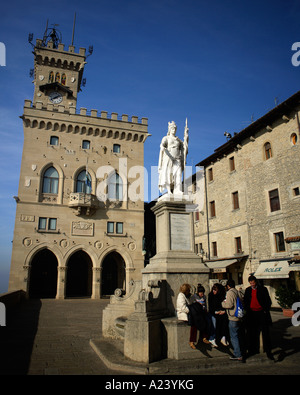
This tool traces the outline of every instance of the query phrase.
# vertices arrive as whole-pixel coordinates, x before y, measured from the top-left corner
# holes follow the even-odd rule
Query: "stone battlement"
[[[43,46],[43,40],[41,39],[36,39],[36,48],[43,49],[48,49],[59,52],[68,52],[76,55],[75,50],[75,46],[71,45],[68,46],[68,51],[65,51],[64,45],[63,43],[59,43],[58,46],[58,48],[54,48],[54,45],[52,41],[49,41],[46,46]],[[78,54],[82,56],[85,56],[86,49],[80,46]]]
[[[122,140],[126,140],[135,142],[144,143],[148,136],[148,118],[142,118],[140,119],[136,116],[132,116],[130,120],[128,116],[124,114],[120,116],[116,113],[108,114],[108,111],[101,111],[98,115],[98,110],[93,109],[88,112],[86,108],[81,108],[78,110],[74,107],[66,107],[63,105],[56,106],[48,102],[46,106],[41,102],[37,102],[33,106],[31,100],[25,100],[24,111],[22,117],[25,127],[33,128],[77,134],[104,137]],[[66,114],[68,114],[68,118],[66,120]]]
[[[85,108],[78,109],[75,107],[68,107],[61,105],[56,106],[49,102],[45,108],[42,102],[36,102],[36,106],[32,105],[32,100],[25,100],[24,105],[24,111],[28,108],[34,108],[38,110],[44,110],[61,113],[73,115],[82,115],[87,117],[94,118],[106,119],[124,122],[139,123],[144,125],[148,125],[148,118],[143,117],[140,119],[136,116],[131,116],[131,120],[127,114],[122,114],[121,117],[118,113],[114,112],[110,114],[106,111],[101,111],[99,117],[97,109],[92,109],[89,111]]]

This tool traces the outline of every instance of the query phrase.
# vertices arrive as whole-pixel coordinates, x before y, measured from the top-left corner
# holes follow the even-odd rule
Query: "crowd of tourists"
[[[199,283],[196,293],[191,294],[191,286],[188,284],[182,284],[177,299],[177,304],[176,308],[178,320],[186,321],[190,327],[190,333],[189,344],[192,349],[196,349],[197,334],[199,331],[199,341],[209,344],[213,347],[226,346],[232,346],[233,354],[229,359],[237,361],[243,361],[250,356],[259,353],[260,347],[260,333],[262,333],[263,345],[264,350],[269,358],[273,359],[271,351],[271,344],[269,328],[272,322],[270,313],[271,301],[267,288],[259,284],[255,276],[250,276],[248,279],[250,286],[246,289],[244,294],[236,289],[234,280],[228,280],[225,287],[219,283],[215,283],[206,298],[204,286]]]

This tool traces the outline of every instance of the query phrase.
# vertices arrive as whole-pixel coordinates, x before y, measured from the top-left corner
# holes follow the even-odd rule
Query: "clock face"
[[[61,94],[57,92],[51,92],[49,95],[49,99],[52,103],[57,104],[61,103],[63,98]]]

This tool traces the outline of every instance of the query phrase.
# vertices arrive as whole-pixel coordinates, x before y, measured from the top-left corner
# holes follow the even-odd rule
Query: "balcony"
[[[71,193],[70,196],[68,206],[72,208],[77,208],[77,212],[76,215],[86,215],[88,216],[92,214],[97,208],[99,204],[98,200],[96,196],[91,194],[87,194],[82,192],[78,192],[74,193]]]

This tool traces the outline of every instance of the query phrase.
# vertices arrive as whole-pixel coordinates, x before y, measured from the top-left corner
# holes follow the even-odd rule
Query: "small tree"
[[[298,302],[300,301],[300,292],[294,289],[282,286],[280,286],[275,292],[276,298],[281,308],[285,309],[289,309],[292,307],[293,303]]]

